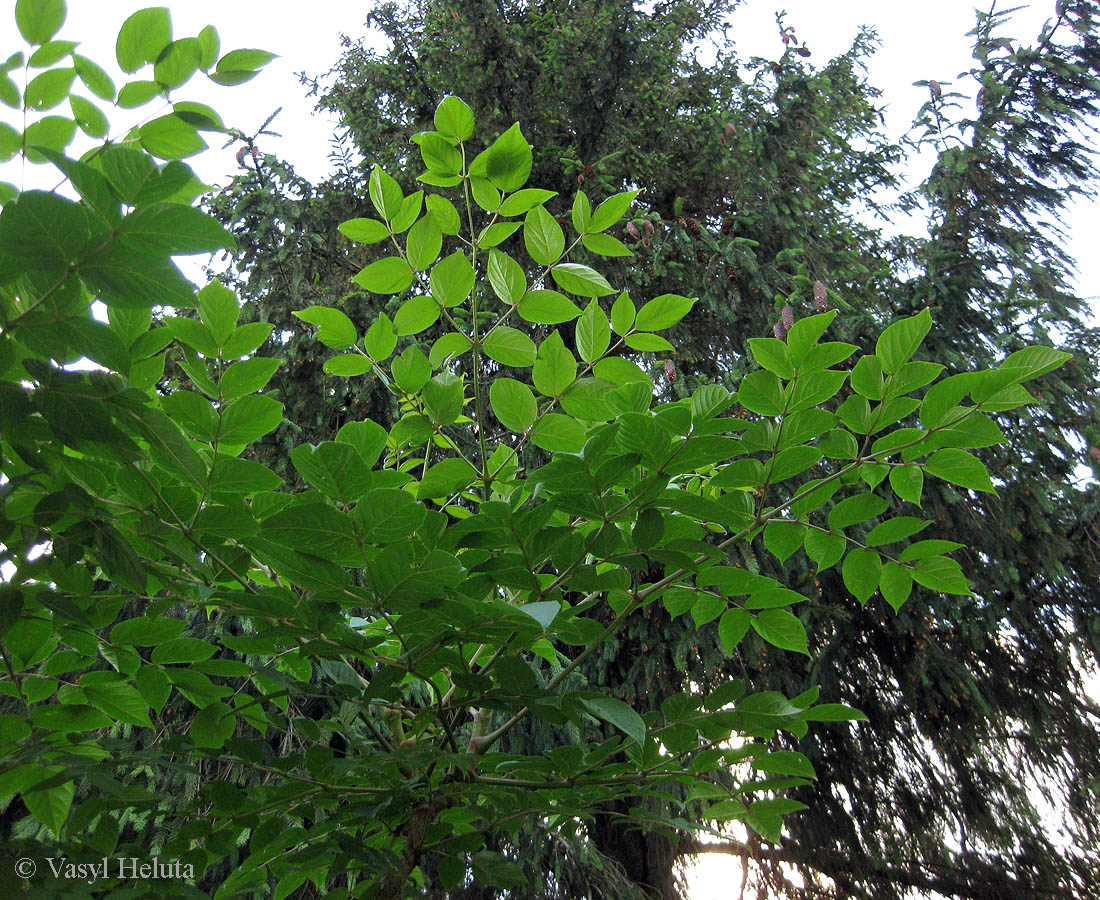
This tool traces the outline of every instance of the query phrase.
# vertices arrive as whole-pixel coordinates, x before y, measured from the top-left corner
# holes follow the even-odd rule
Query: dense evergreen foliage
[[[597,201],[620,190],[643,189],[631,218],[617,233],[629,252],[604,268],[638,297],[690,286],[701,300],[675,332],[676,351],[646,358],[670,401],[712,381],[735,387],[752,364],[746,341],[827,305],[842,309],[836,324],[843,338],[868,349],[881,324],[930,306],[936,317],[922,357],[957,371],[986,367],[1036,339],[1070,350],[1072,360],[1038,385],[1043,407],[997,416],[999,430],[970,437],[1000,487],[997,497],[927,483],[921,500],[940,537],[964,542],[977,594],[965,598],[918,591],[897,616],[853,606],[836,569],[819,573],[800,553],[782,562],[758,541],[741,559],[814,595],[805,620],[815,641],[813,665],[776,655],[750,637],[728,658],[715,631],[653,609],[628,624],[585,669],[587,677],[644,710],[691,684],[708,685],[732,674],[791,693],[820,684],[824,697],[857,705],[871,717],[868,726],[819,729],[794,745],[814,761],[820,780],[797,793],[811,808],[788,822],[789,836],[779,851],[750,842],[723,847],[758,861],[760,879],[795,896],[780,861],[843,896],[903,897],[910,890],[962,897],[1095,896],[1100,885],[1091,848],[1098,842],[1095,783],[1100,774],[1100,717],[1081,690],[1081,674],[1100,650],[1096,486],[1079,475],[1097,420],[1097,334],[1070,285],[1071,267],[1055,225],[1069,197],[1094,189],[1096,173],[1088,146],[1100,91],[1095,2],[1062,2],[1033,43],[1010,38],[1004,15],[977,16],[975,68],[959,90],[932,81],[912,139],[936,147],[939,162],[927,181],[903,194],[899,206],[928,216],[927,236],[893,239],[866,214],[892,190],[904,153],[883,135],[876,94],[861,72],[874,40],[861,34],[848,54],[823,63],[782,23],[782,54],[774,60],[740,59],[720,30],[732,2],[575,2],[430,2],[378,5],[369,21],[386,39],[384,51],[350,39],[337,69],[314,85],[322,106],[338,112],[345,127],[331,180],[314,187],[268,156],[209,205],[239,238],[235,266],[247,316],[273,323],[288,363],[272,381],[288,403],[288,421],[256,452],[278,472],[290,446],[366,416],[388,425],[397,411],[377,382],[326,375],[312,339],[290,316],[304,298],[343,308],[361,328],[388,305],[348,284],[350,275],[376,257],[371,247],[348,247],[335,223],[370,211],[364,184],[375,161],[396,173],[408,158],[410,136],[429,128],[436,103],[455,85],[492,132],[518,121],[538,148],[532,182],[559,192],[545,207],[564,223],[578,189]],[[609,815],[568,848],[531,834],[513,848],[533,872],[558,867],[564,874],[546,882],[546,896],[581,897],[611,871],[667,897],[675,891],[675,860],[701,847],[681,837],[630,832]],[[1033,799],[1040,782],[1064,821],[1061,835]],[[535,727],[516,739],[517,750],[545,747],[550,732]],[[713,62],[699,62],[699,47],[716,48]]]

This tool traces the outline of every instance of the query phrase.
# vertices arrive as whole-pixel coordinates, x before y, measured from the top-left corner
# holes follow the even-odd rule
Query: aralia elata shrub
[[[644,717],[619,699],[580,684],[578,670],[600,643],[646,606],[716,629],[727,652],[750,640],[811,657],[814,645],[797,613],[804,597],[781,581],[730,563],[729,548],[759,536],[780,561],[804,551],[820,570],[838,565],[855,602],[901,607],[913,588],[968,594],[953,542],[921,539],[920,495],[926,474],[978,492],[995,488],[971,449],[1004,439],[989,415],[1033,402],[1022,383],[1059,366],[1066,355],[1042,346],[1016,352],[994,370],[945,376],[942,366],[913,359],[932,323],[928,310],[887,327],[871,356],[827,337],[835,311],[803,318],[749,344],[758,365],[733,392],[707,384],[686,399],[662,403],[649,374],[674,347],[660,334],[692,311],[690,296],[631,297],[573,255],[629,256],[610,231],[631,208],[633,191],[592,206],[578,190],[563,224],[549,211],[564,200],[527,184],[533,152],[517,124],[479,150],[472,110],[453,96],[435,110],[435,130],[416,135],[426,190],[408,195],[378,167],[368,189],[377,216],[342,223],[349,240],[387,249],[353,278],[365,296],[399,298],[362,336],[341,309],[309,306],[296,313],[333,352],[324,369],[335,376],[380,379],[392,392],[399,416],[389,429],[373,421],[347,422],[329,441],[295,448],[291,461],[309,488],[293,494],[247,448],[282,421],[282,402],[263,391],[280,360],[255,356],[271,326],[238,323],[238,299],[216,281],[196,293],[170,257],[231,247],[232,237],[192,204],[196,180],[182,160],[205,147],[199,130],[225,131],[215,111],[171,96],[199,70],[224,83],[246,81],[271,55],[247,50],[220,55],[215,31],[173,41],[166,10],[142,10],[119,33],[118,60],[124,71],[153,70],[117,91],[106,72],[54,37],[65,15],[62,0],[19,0],[15,20],[34,52],[9,58],[2,89],[30,112],[69,100],[75,129],[107,133],[73,88],[77,78],[102,100],[169,98],[172,110],[75,160],[64,155],[70,125],[37,119],[1,146],[58,167],[77,196],[10,188],[0,218],[0,536],[8,577],[0,589],[0,802],[28,811],[17,824],[16,855],[79,859],[152,853],[190,865],[197,883],[232,859],[213,896],[255,895],[269,882],[282,899],[310,881],[330,897],[394,898],[473,880],[518,889],[523,873],[485,840],[533,819],[570,831],[610,801],[636,799],[638,827],[678,829],[740,820],[769,842],[781,841],[783,816],[801,808],[782,792],[815,776],[791,742],[819,723],[860,719],[858,711],[818,700],[817,687],[791,698],[738,681],[673,697]],[[528,716],[560,731],[561,745],[542,754],[509,752],[500,740]],[[171,769],[193,778],[194,797],[171,805],[155,794],[157,773]],[[119,842],[124,824],[151,813],[156,827],[145,847]],[[686,816],[654,820],[644,801],[656,794],[681,797]],[[320,695],[334,714],[316,721],[301,710]],[[912,515],[885,517],[890,492],[912,506]],[[169,357],[183,373],[171,390],[158,390]],[[107,323],[90,314],[94,298],[106,304]],[[84,356],[100,371],[64,368]],[[25,65],[24,90],[6,73]],[[26,881],[45,896],[58,885]]]

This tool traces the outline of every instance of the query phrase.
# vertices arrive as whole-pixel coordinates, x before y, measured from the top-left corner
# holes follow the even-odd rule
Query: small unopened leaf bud
[[[630,237],[636,240],[641,236],[639,230],[633,222],[627,222],[626,227],[627,232]]]
[[[667,359],[664,364],[664,371],[666,379],[670,384],[676,381],[677,373],[673,361]]]
[[[823,313],[827,311],[828,307],[828,302],[827,291],[823,283],[819,280],[814,282],[813,287],[815,306],[819,313]]]
[[[1100,464],[1100,449],[1094,446],[1089,446],[1089,453],[1093,460],[1098,464]]]
[[[653,235],[655,232],[655,226],[651,220],[646,219],[643,223],[644,228],[649,235]]]
[[[933,98],[938,99],[942,98],[942,87],[938,81],[934,80],[930,80],[928,83],[929,88]]]
[[[236,152],[236,159],[240,167],[245,167],[245,159],[249,152],[248,146],[243,146]]]
[[[252,147],[250,152],[253,159],[255,160],[259,158],[260,154],[257,147]]]
[[[579,176],[578,174],[577,181],[580,186],[584,183],[585,179],[584,175],[580,174]]]
[[[724,127],[724,130],[727,136],[731,137],[736,133],[736,128],[732,122],[727,122]]]
[[[794,321],[794,313],[792,307],[788,304],[783,307],[781,312],[784,328],[788,331],[793,327]]]
[[[643,246],[645,247],[649,247],[650,245],[650,240],[648,236],[647,237],[643,237],[642,242]]]

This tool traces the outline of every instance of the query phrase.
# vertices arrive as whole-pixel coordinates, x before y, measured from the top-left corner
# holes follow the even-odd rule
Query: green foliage
[[[965,487],[987,487],[986,470],[951,437],[967,421],[1029,400],[1018,386],[1061,361],[1049,352],[975,376],[924,428],[887,429],[917,408],[924,382],[903,368],[929,327],[927,312],[895,324],[853,370],[868,374],[858,429],[825,407],[849,379],[822,338],[833,317],[823,314],[782,340],[753,345],[763,368],[742,380],[736,395],[710,384],[679,400],[655,401],[651,380],[619,353],[643,351],[691,312],[695,299],[665,293],[636,306],[594,266],[570,259],[576,249],[615,258],[618,245],[589,240],[628,213],[635,190],[578,210],[569,237],[544,207],[550,193],[525,189],[535,159],[518,123],[475,154],[472,111],[450,96],[436,110],[437,131],[418,134],[426,183],[453,194],[431,204],[376,166],[367,189],[380,220],[344,224],[352,240],[390,239],[397,254],[365,264],[353,279],[369,293],[402,296],[393,320],[381,314],[365,329],[339,309],[318,305],[296,311],[350,378],[372,372],[396,396],[401,416],[391,427],[352,421],[321,442],[297,445],[289,459],[308,489],[289,494],[278,474],[241,454],[280,424],[285,407],[265,391],[280,361],[252,355],[271,328],[239,323],[236,297],[216,283],[195,294],[169,257],[227,247],[231,236],[187,203],[181,157],[198,147],[182,117],[76,161],[48,153],[82,198],[28,191],[7,202],[0,217],[0,354],[5,554],[13,573],[4,591],[4,778],[45,832],[26,832],[57,856],[98,848],[93,821],[117,832],[119,812],[144,807],[137,768],[177,765],[199,775],[212,758],[236,772],[278,772],[277,782],[227,790],[208,783],[179,823],[167,824],[162,850],[206,871],[248,838],[250,855],[216,891],[229,897],[269,881],[281,896],[301,885],[300,866],[319,884],[340,876],[359,896],[400,898],[429,877],[519,889],[525,873],[486,844],[488,834],[551,816],[559,829],[613,801],[644,798],[689,781],[711,785],[701,820],[741,819],[768,841],[780,840],[783,816],[805,805],[773,794],[815,777],[805,756],[777,745],[781,732],[805,736],[810,722],[855,719],[854,711],[733,682],[684,695],[647,714],[575,680],[582,663],[656,600],[701,625],[716,619],[728,651],[751,631],[777,650],[812,655],[796,590],[733,565],[733,551],[759,533],[784,558],[821,531],[836,539],[852,594],[865,603],[890,569],[883,596],[898,608],[904,579],[948,592],[969,590],[948,548],[891,547],[916,533],[922,521],[886,517],[885,487],[864,491],[855,479],[870,466],[930,473]],[[166,12],[148,9],[125,22],[116,49],[128,72],[149,64],[164,91],[212,64],[212,37],[173,42]],[[501,753],[498,742],[529,718],[578,736],[572,752]],[[522,216],[524,247],[554,293],[536,285],[487,229]],[[241,622],[237,635],[196,637],[176,614],[187,609]],[[218,59],[214,79],[236,84],[271,55],[237,50]],[[319,689],[340,701],[337,719],[288,719],[290,710]],[[849,460],[829,458],[808,488],[790,480],[823,459],[823,435],[858,448]],[[28,5],[19,28],[31,40],[52,38],[51,4]],[[164,396],[142,372],[162,370],[166,353],[179,354],[180,384]],[[448,329],[427,355],[414,343],[393,356],[398,340],[439,323]],[[571,323],[572,350],[557,329],[527,329],[528,314]],[[155,326],[148,310],[169,296],[180,313]],[[104,370],[77,373],[62,366],[86,355]],[[106,326],[90,315],[94,297],[107,304]],[[83,743],[75,758],[60,738],[75,733]],[[662,816],[647,827],[679,828],[683,820]],[[145,745],[141,730],[164,729],[157,745]],[[189,709],[186,719],[166,717],[169,704]],[[517,377],[489,379],[499,365]]]

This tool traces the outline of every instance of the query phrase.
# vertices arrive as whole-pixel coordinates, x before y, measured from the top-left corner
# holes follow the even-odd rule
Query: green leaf
[[[455,332],[451,332],[441,336],[433,344],[429,354],[429,361],[433,369],[437,369],[445,363],[447,359],[455,358],[465,353],[471,349],[473,343],[465,335]]]
[[[428,328],[439,319],[441,312],[439,304],[433,296],[419,295],[410,298],[403,303],[394,316],[393,323],[397,334],[401,336],[418,334]]]
[[[811,527],[807,533],[805,539],[805,548],[807,556],[816,564],[818,572],[826,570],[837,563],[843,556],[848,543],[843,535],[836,534]]]
[[[23,138],[22,133],[6,123],[0,122],[0,162],[5,162],[11,159],[21,150]]]
[[[366,244],[376,243],[387,239],[390,235],[390,230],[386,224],[377,220],[368,218],[355,218],[339,224],[338,229],[341,234],[353,241]]]
[[[276,58],[276,54],[261,50],[248,48],[243,48],[228,52],[219,59],[217,63],[215,73],[210,76],[214,82],[224,85],[232,85],[244,83],[252,78],[260,68]]]
[[[908,361],[919,346],[930,329],[932,323],[931,314],[928,309],[924,309],[917,315],[897,322],[887,328],[878,339],[875,354],[882,362],[883,371],[890,374],[898,371],[904,363]]]
[[[584,447],[586,436],[584,428],[572,417],[555,413],[547,413],[540,418],[531,432],[531,443],[547,451],[574,453],[578,452]]]
[[[89,136],[95,138],[105,138],[109,132],[109,122],[101,110],[88,100],[76,94],[70,96],[70,106],[75,120],[82,131]]]
[[[238,326],[226,340],[222,350],[223,358],[228,359],[238,358],[254,351],[269,337],[273,328],[272,323],[257,322]]]
[[[80,687],[92,705],[116,721],[128,724],[152,728],[153,726],[148,714],[148,707],[143,697],[133,686],[120,681],[89,684],[86,676],[81,681]]]
[[[812,764],[804,754],[796,751],[781,751],[769,752],[754,759],[752,763],[752,768],[761,771],[776,774],[815,779],[817,777]]]
[[[215,440],[218,434],[218,416],[207,398],[193,391],[178,390],[161,400],[161,407],[172,419],[194,437],[202,441],[211,442]]]
[[[381,294],[397,294],[409,288],[415,279],[415,274],[409,263],[400,257],[392,256],[371,262],[351,279],[369,292]]]
[[[633,257],[632,251],[618,239],[606,234],[600,233],[585,235],[582,240],[583,245],[591,252],[608,257]]]
[[[1003,368],[1014,369],[1024,369],[1027,374],[1023,380],[1035,378],[1048,373],[1060,367],[1070,358],[1071,354],[1048,347],[1042,346],[1031,346],[1015,352],[1009,355],[1002,364]]]
[[[425,199],[425,205],[428,212],[434,219],[444,234],[449,235],[457,235],[461,229],[461,220],[458,210],[450,200],[438,194],[429,194]]]
[[[207,73],[216,63],[220,52],[220,39],[216,28],[211,25],[207,25],[199,32],[198,39],[201,49],[200,68]]]
[[[883,567],[880,580],[879,589],[889,605],[897,612],[909,597],[913,583],[912,576],[906,567],[893,562],[888,562]]]
[[[972,593],[969,588],[959,563],[952,559],[941,556],[933,556],[917,560],[911,570],[912,579],[927,588],[947,594],[968,595]]]
[[[636,332],[627,336],[624,341],[627,346],[632,349],[645,352],[675,351],[675,346],[665,339],[656,334],[640,333]]]
[[[783,387],[775,373],[762,369],[749,373],[741,382],[738,392],[738,400],[745,409],[767,416],[779,416],[784,410]]]
[[[92,94],[106,101],[113,101],[115,97],[115,87],[112,80],[105,70],[93,61],[79,54],[73,54],[73,62],[78,76]]]
[[[489,253],[489,259],[487,269],[487,276],[494,292],[499,299],[507,305],[517,304],[527,291],[527,279],[522,267],[508,255],[493,248]]]
[[[169,114],[151,121],[140,127],[141,145],[150,153],[159,158],[169,160],[181,159],[195,155],[207,149],[207,145],[196,128],[174,114]]]
[[[830,722],[853,721],[867,721],[867,717],[864,713],[843,704],[822,704],[812,707],[804,712],[801,717],[805,721]]]
[[[759,365],[784,379],[790,379],[794,377],[795,369],[787,345],[775,338],[750,338],[749,343],[751,352]]]
[[[571,321],[582,314],[580,308],[561,293],[550,290],[534,290],[528,292],[519,303],[517,312],[524,320],[537,324],[558,324]]]
[[[617,335],[624,336],[633,328],[636,320],[636,308],[628,292],[623,291],[612,305],[610,319],[612,329]]]
[[[292,312],[294,316],[307,323],[319,326],[316,338],[332,350],[343,351],[354,345],[358,339],[358,334],[349,317],[341,311],[330,307],[314,306],[306,309]]]
[[[451,372],[442,372],[430,380],[423,388],[422,395],[425,410],[436,425],[451,425],[461,416],[465,401],[463,379]]]
[[[358,377],[371,370],[372,365],[370,359],[356,354],[344,354],[327,359],[323,366],[323,370],[326,374],[330,374],[342,377]]]
[[[455,147],[453,141],[438,132],[421,132],[412,136],[412,141],[420,147],[421,157],[428,172],[433,175],[447,177],[459,175],[462,164],[461,152]]]
[[[432,215],[425,215],[410,228],[406,240],[408,263],[417,271],[423,271],[433,264],[440,254],[442,245],[442,232]]]
[[[388,488],[372,490],[355,506],[354,517],[364,541],[371,543],[390,543],[403,540],[416,532],[424,521],[428,510],[410,492]]]
[[[15,6],[15,20],[20,33],[27,42],[34,45],[44,44],[52,38],[62,26],[66,17],[66,5],[64,0],[18,0]]]
[[[881,400],[885,392],[885,387],[881,360],[875,356],[864,356],[855,364],[850,377],[851,388],[862,396],[870,400]]]
[[[930,457],[924,465],[924,469],[929,473],[949,482],[972,490],[996,493],[984,464],[969,452],[956,448],[946,448],[938,451]]]
[[[525,188],[511,195],[502,202],[499,212],[501,216],[509,217],[523,214],[558,195],[557,192],[540,189]]]
[[[505,192],[512,192],[521,189],[530,176],[533,163],[532,149],[523,136],[519,123],[517,122],[499,137],[487,151],[485,157],[485,175],[494,186]]]
[[[751,625],[760,637],[770,644],[780,649],[809,655],[805,629],[801,621],[795,615],[784,609],[774,608],[763,610],[751,618]]]
[[[72,83],[77,75],[74,68],[48,70],[31,79],[27,85],[24,97],[26,108],[37,111],[42,111],[53,108],[68,96]]]
[[[738,608],[732,608],[726,610],[722,615],[718,625],[718,633],[721,644],[726,653],[732,653],[751,628],[751,616],[746,610]]]
[[[163,90],[160,85],[153,81],[134,81],[124,85],[118,95],[117,105],[121,108],[126,109],[136,108],[144,105],[154,98],[162,94]]]
[[[372,323],[364,337],[364,347],[374,361],[382,362],[389,358],[396,346],[397,338],[393,323],[385,313],[381,313],[376,320]]]
[[[419,392],[431,377],[431,365],[420,349],[416,345],[411,345],[396,359],[391,363],[391,371],[398,386],[408,394]]]
[[[218,457],[211,471],[211,486],[214,491],[241,495],[245,495],[260,491],[274,491],[283,484],[281,478],[261,464],[254,461],[229,457]]]
[[[27,65],[33,68],[45,68],[53,65],[66,57],[70,56],[73,50],[78,46],[78,42],[72,41],[51,40],[44,43],[27,59]]]
[[[477,472],[465,459],[451,457],[443,460],[430,468],[419,486],[417,496],[420,500],[447,497],[462,490],[471,484],[477,477]]]
[[[542,205],[533,208],[527,214],[524,225],[524,243],[531,258],[541,265],[547,266],[556,263],[562,256],[565,246],[565,238],[561,227]]]
[[[225,407],[222,413],[221,442],[225,444],[247,444],[264,436],[280,424],[283,416],[283,405],[270,397],[262,395],[249,395],[236,400]]]
[[[59,836],[70,811],[75,793],[74,784],[71,780],[47,789],[25,792],[23,796],[23,801],[32,816],[52,831],[55,837]]]
[[[504,365],[516,367],[531,367],[536,361],[536,347],[530,337],[516,329],[505,326],[497,326],[484,340],[483,349],[490,358]]]
[[[317,446],[302,444],[291,450],[291,459],[295,467],[308,483],[332,498],[346,503],[357,501],[371,490],[372,482],[370,471],[352,444],[338,441],[326,441]]]
[[[600,273],[587,266],[574,263],[559,263],[551,268],[550,272],[556,284],[563,290],[583,297],[598,297],[614,293],[614,289]]]
[[[889,503],[886,499],[870,493],[863,493],[845,499],[836,504],[829,512],[828,519],[829,530],[836,531],[878,516],[888,508]]]
[[[467,257],[460,251],[456,251],[437,263],[432,269],[430,276],[430,289],[432,296],[444,306],[450,308],[461,305],[469,296],[475,284],[475,272]]]
[[[236,296],[231,290],[219,282],[213,281],[198,292],[198,306],[201,320],[205,324],[217,346],[222,347],[234,332],[238,321],[240,309]]]
[[[236,716],[232,709],[224,704],[216,701],[203,707],[191,722],[189,736],[196,747],[213,748],[221,748],[234,733],[236,726]]]
[[[923,486],[923,470],[919,465],[913,464],[892,467],[889,474],[890,485],[896,495],[900,498],[920,506]]]
[[[537,415],[537,403],[531,390],[525,384],[510,378],[498,378],[493,381],[490,391],[490,405],[498,420],[508,429],[519,434],[526,432],[534,422]]]
[[[114,645],[137,646],[142,647],[153,646],[178,637],[187,625],[185,621],[164,616],[155,617],[137,617],[122,621],[111,630],[110,640]]]
[[[640,715],[626,703],[611,697],[592,697],[581,699],[581,704],[587,711],[596,717],[613,725],[635,741],[640,745],[645,744],[646,726]]]
[[[766,548],[783,562],[801,547],[806,534],[806,526],[800,522],[775,519],[771,521],[765,526],[764,535],[764,541]]]
[[[906,562],[947,553],[965,546],[960,543],[946,540],[931,539],[916,542],[906,547],[902,552],[899,558],[902,562]]]
[[[171,40],[171,23],[169,9],[162,7],[141,9],[128,17],[121,27],[116,42],[116,58],[122,71],[128,74],[135,72],[147,63],[154,63]]]
[[[856,548],[848,552],[842,567],[842,574],[845,585],[861,604],[866,604],[867,600],[879,586],[882,566],[882,560],[877,552],[861,548]]]
[[[261,390],[268,382],[280,365],[280,360],[272,358],[254,357],[231,364],[223,373],[220,385],[223,398],[228,401]]]
[[[434,116],[434,123],[437,130],[443,134],[460,141],[468,140],[472,136],[474,128],[474,114],[467,104],[457,97],[448,95],[437,106]]]
[[[472,854],[470,861],[470,865],[473,876],[477,883],[504,889],[517,889],[527,885],[527,879],[522,870],[519,866],[505,858],[502,854],[485,850]]]
[[[180,87],[188,81],[199,68],[202,57],[202,46],[197,38],[184,38],[172,42],[165,51],[158,56],[154,66],[154,79],[161,85],[170,90]]]
[[[621,193],[608,198],[601,203],[592,214],[587,226],[587,232],[602,232],[616,224],[626,213],[636,198],[641,193],[640,189]]]
[[[902,516],[887,520],[871,530],[866,539],[866,545],[871,546],[880,546],[905,539],[929,526],[932,522],[912,517]]]
[[[368,181],[368,192],[373,205],[384,220],[390,221],[400,213],[403,200],[403,193],[396,180],[383,171],[380,166],[374,165]]]
[[[639,331],[653,332],[669,328],[681,321],[693,307],[697,300],[676,295],[668,294],[659,296],[648,302],[638,311],[635,326]]]
[[[576,361],[572,354],[565,346],[559,333],[555,330],[542,343],[539,347],[532,373],[532,379],[535,389],[547,397],[558,397],[576,380]]]
[[[793,325],[786,337],[786,345],[794,364],[799,367],[809,360],[810,354],[816,350],[815,346],[823,333],[836,317],[838,311],[834,309],[822,314],[806,317],[799,320]],[[825,364],[830,365],[834,363],[830,362]]]
[[[40,146],[61,152],[73,141],[77,127],[76,122],[63,116],[50,115],[30,124],[24,132],[24,143],[27,148],[27,157],[31,162],[40,163],[46,160],[41,154],[30,148]]]
[[[575,340],[578,354],[585,363],[593,363],[606,353],[610,345],[611,332],[607,317],[603,312],[597,300],[593,299],[576,323]]]

